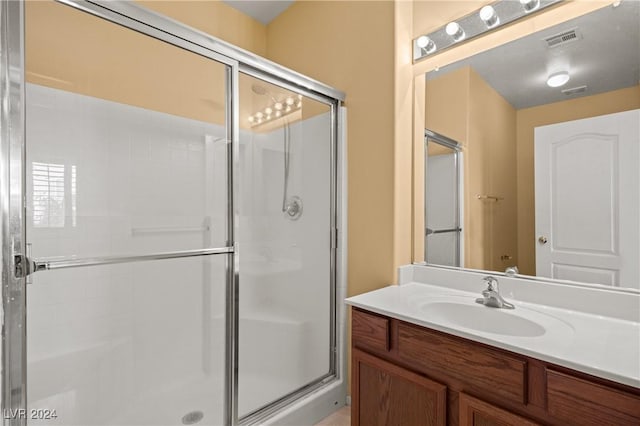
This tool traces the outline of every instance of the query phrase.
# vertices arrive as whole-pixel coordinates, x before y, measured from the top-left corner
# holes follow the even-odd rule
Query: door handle
[[[541,244],[546,244],[548,241],[546,237],[545,236],[541,236],[538,238],[538,242]]]

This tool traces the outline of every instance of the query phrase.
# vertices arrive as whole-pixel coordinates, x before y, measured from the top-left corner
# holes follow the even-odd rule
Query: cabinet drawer
[[[352,311],[352,341],[354,345],[379,350],[388,351],[390,346],[390,322],[388,318],[383,317],[354,309]]]
[[[456,380],[462,384],[464,389],[472,390],[479,394],[485,394],[508,399],[517,403],[526,404],[526,368],[527,364],[525,360],[497,350],[493,350],[477,344],[446,336],[444,334],[405,324],[399,324],[398,331],[398,349],[400,358],[409,364],[418,366],[428,374],[445,375]]]
[[[547,384],[548,410],[552,417],[561,421],[567,425],[581,425],[579,426],[614,424],[618,426],[629,425],[640,425],[640,396],[635,396],[631,394],[548,369],[547,374]]]

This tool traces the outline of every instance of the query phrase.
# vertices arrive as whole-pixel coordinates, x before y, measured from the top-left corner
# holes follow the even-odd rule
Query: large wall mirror
[[[415,262],[501,272],[516,266],[522,275],[640,290],[640,1],[621,1],[429,72],[425,76],[425,133],[420,164],[424,166],[424,192],[414,199],[423,207],[424,217],[415,222],[414,236],[421,235],[420,253],[413,253]]]

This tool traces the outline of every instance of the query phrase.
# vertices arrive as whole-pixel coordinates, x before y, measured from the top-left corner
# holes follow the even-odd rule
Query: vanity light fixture
[[[481,19],[486,23],[487,28],[491,28],[499,24],[499,18],[495,10],[491,5],[487,5],[480,9],[479,15]]]
[[[302,107],[302,96],[298,95],[297,102],[294,97],[290,96],[282,100],[274,100],[274,102],[263,109],[249,116],[248,120],[252,127],[254,127],[273,120],[281,118],[301,109]]]
[[[436,54],[457,44],[502,27],[524,17],[538,12],[564,0],[500,0],[481,8],[430,33],[421,35],[413,40],[413,56],[414,62]]]
[[[417,46],[422,49],[428,54],[431,53],[436,50],[436,46],[434,42],[428,37],[423,35],[419,37],[416,41]]]
[[[532,12],[533,11],[540,7],[540,0],[519,0],[522,5],[526,13]]]
[[[562,86],[568,82],[570,78],[569,72],[565,70],[566,71],[560,71],[553,73],[548,76],[547,83],[548,86],[553,88]]]
[[[456,22],[451,22],[446,25],[445,29],[446,33],[454,39],[454,41],[458,42],[464,39],[465,35],[465,33],[461,26]]]

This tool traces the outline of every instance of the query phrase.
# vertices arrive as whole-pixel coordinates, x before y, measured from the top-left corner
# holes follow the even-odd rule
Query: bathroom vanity
[[[541,424],[564,425],[640,425],[640,365],[639,322],[633,320],[640,312],[634,311],[640,295],[614,293],[598,288],[575,288],[583,302],[599,295],[603,304],[617,303],[627,315],[611,316],[584,302],[579,306],[557,306],[569,303],[567,288],[541,283],[516,283],[516,287],[505,277],[500,278],[505,298],[517,305],[514,310],[491,308],[474,303],[482,288],[482,274],[451,270],[455,284],[443,285],[443,271],[437,271],[429,278],[429,267],[410,266],[400,284],[348,299],[352,308],[352,425],[532,425]],[[538,290],[553,298],[552,306],[528,301]],[[477,287],[477,293],[469,292],[473,287]],[[423,279],[414,279],[421,273]]]

